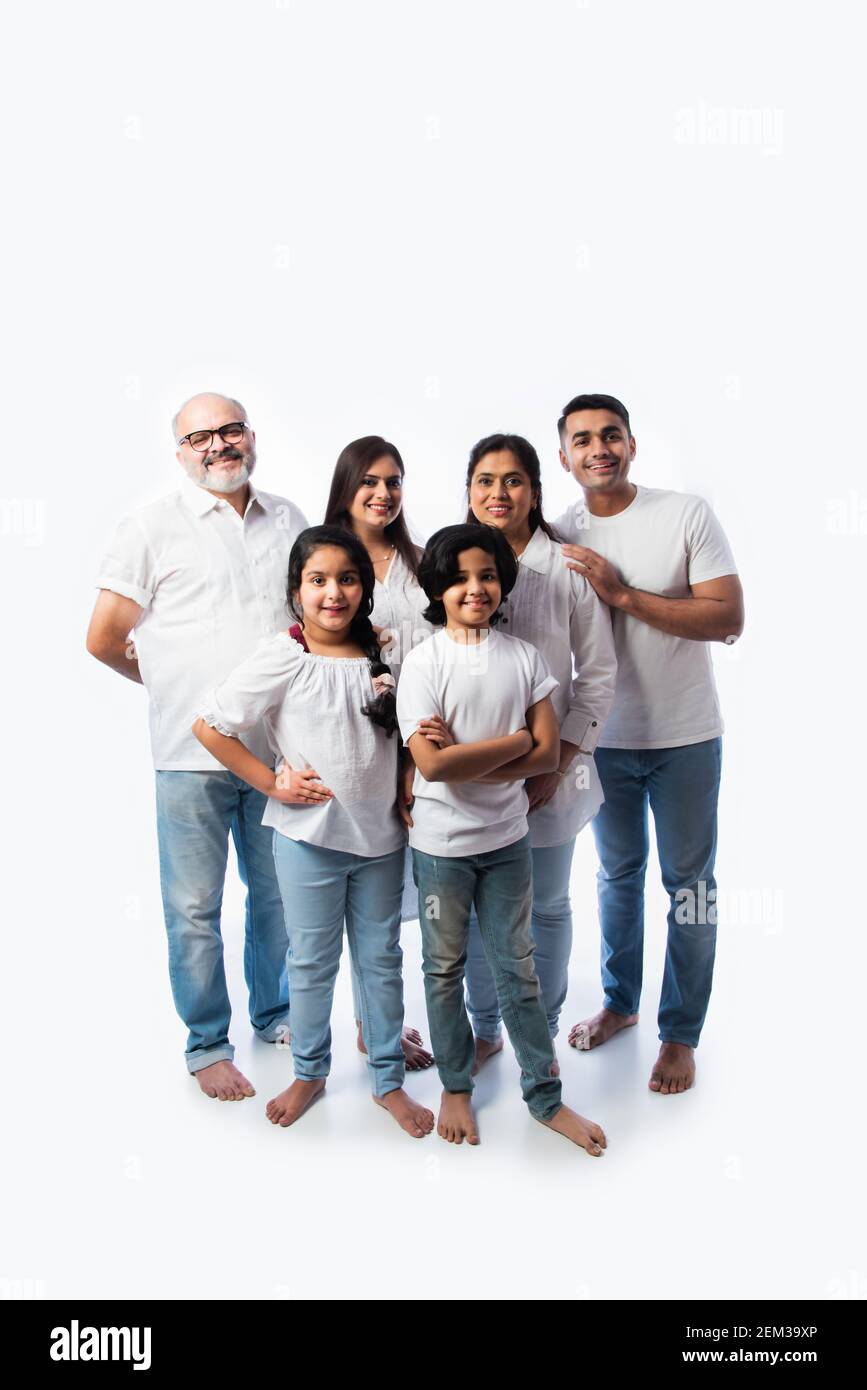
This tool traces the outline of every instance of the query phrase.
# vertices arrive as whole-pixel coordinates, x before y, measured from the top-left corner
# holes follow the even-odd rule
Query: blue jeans
[[[407,844],[404,849],[404,879],[402,892],[401,921],[404,922],[417,919],[418,910],[418,900],[414,882],[411,852]],[[361,1022],[361,1007],[359,987],[354,968],[350,971],[353,1006],[353,1016],[356,1022]]]
[[[249,1016],[254,1031],[265,1041],[276,1042],[288,1026],[287,936],[271,848],[272,831],[261,824],[267,798],[227,771],[156,771],[157,826],[162,897],[168,938],[170,978],[176,1010],[189,1030],[186,1051],[187,1067],[192,1074],[218,1061],[232,1059],[235,1051],[228,1039],[231,1011],[224,970],[221,910],[230,832],[235,843],[241,879],[246,888],[244,971],[249,995]]]
[[[533,959],[534,947],[531,932],[532,870],[528,833],[520,840],[506,847],[465,857],[438,857],[413,849],[413,862],[418,893],[426,1000],[432,1047],[442,1085],[447,1092],[471,1092],[475,1042],[465,1006],[463,990],[471,908],[475,905],[481,937],[495,983],[498,1003],[521,1068],[522,1094],[533,1116],[548,1121],[561,1108],[561,1082],[551,1076],[553,1052]]]
[[[569,891],[571,868],[576,836],[558,846],[531,849],[533,890],[531,930],[535,946],[534,959],[551,1037],[557,1037],[559,1017],[568,989],[568,968],[572,942],[572,917]],[[475,1036],[490,1041],[496,1040],[500,1032],[500,1016],[493,976],[486,958],[476,913],[474,908],[470,920],[466,975],[466,1001]]]
[[[601,867],[597,877],[602,942],[601,959],[605,1007],[624,1016],[638,1012],[642,984],[644,929],[644,883],[648,852],[648,806],[652,809],[662,881],[670,897],[666,956],[658,1018],[660,1040],[697,1047],[710,998],[716,943],[716,883],[713,875],[717,838],[717,808],[721,766],[722,740],[717,738],[682,747],[645,750],[600,748],[595,753],[606,800],[592,823]]]
[[[373,1093],[379,1097],[402,1086],[405,1072],[401,1038],[403,1024],[402,953],[399,942],[405,847],[386,855],[370,858],[297,841],[274,831],[273,856],[284,905],[289,944],[288,968],[291,997],[291,1042],[296,1079],[313,1080],[329,1075],[331,1060],[331,1009],[342,948],[344,919],[352,966],[356,977],[363,1034],[368,1051],[368,1069]]]

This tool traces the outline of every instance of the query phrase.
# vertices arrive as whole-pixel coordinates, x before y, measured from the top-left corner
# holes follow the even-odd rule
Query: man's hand
[[[312,769],[296,770],[284,761],[276,775],[274,789],[268,794],[274,799],[286,805],[308,806],[322,803],[333,798],[333,793],[322,785],[318,773]]]
[[[562,551],[570,562],[567,567],[584,576],[593,588],[600,599],[611,607],[622,607],[627,598],[629,591],[614,566],[605,558],[590,548],[577,545],[563,544]]]

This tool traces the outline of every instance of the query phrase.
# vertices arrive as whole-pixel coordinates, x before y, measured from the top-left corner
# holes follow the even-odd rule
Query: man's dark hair
[[[632,434],[630,424],[628,411],[621,401],[610,395],[597,393],[578,395],[568,402],[564,408],[558,421],[558,433],[562,443],[568,416],[576,411],[591,410],[607,410],[617,415],[625,424],[629,437]]]
[[[500,581],[502,598],[506,596],[514,586],[518,575],[518,562],[511,547],[498,529],[488,525],[475,523],[454,525],[439,529],[429,540],[418,566],[418,580],[430,603],[422,615],[432,625],[441,626],[446,622],[446,614],[441,595],[456,582],[459,571],[458,559],[461,552],[474,548],[480,548],[491,555]],[[492,627],[498,622],[501,615],[499,608],[490,619]]]

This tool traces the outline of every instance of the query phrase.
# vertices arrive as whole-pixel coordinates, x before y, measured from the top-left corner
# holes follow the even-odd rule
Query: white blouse
[[[293,839],[370,858],[390,853],[404,846],[407,834],[397,814],[398,731],[389,736],[360,711],[375,697],[367,658],[331,657],[309,653],[286,632],[265,641],[201,702],[201,718],[226,736],[241,738],[261,722],[272,746],[294,769],[314,768],[334,797],[314,806],[287,805],[269,797],[262,823]]]
[[[407,654],[436,630],[421,614],[429,602],[416,577],[408,567],[399,551],[395,550],[391,563],[382,581],[377,580],[374,592],[374,605],[370,618],[373,625],[389,633],[391,639],[381,653],[396,680]]]
[[[532,848],[552,847],[570,840],[596,813],[604,798],[592,754],[601,735],[613,700],[617,666],[610,612],[584,577],[568,569],[560,546],[538,528],[519,558],[519,574],[514,588],[504,601],[498,630],[534,644],[559,683],[550,696],[560,724],[561,738],[589,751],[587,756],[577,754],[550,802],[528,814]]]

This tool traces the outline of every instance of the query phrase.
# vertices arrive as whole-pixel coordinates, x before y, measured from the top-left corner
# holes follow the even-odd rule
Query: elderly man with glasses
[[[252,1028],[263,1041],[280,1042],[288,1033],[287,936],[272,854],[272,832],[261,825],[266,798],[217,763],[190,732],[202,692],[212,688],[265,638],[287,626],[286,583],[290,547],[307,522],[297,507],[287,499],[254,489],[249,480],[256,462],[255,437],[242,404],[230,398],[205,392],[186,401],[172,422],[177,458],[185,476],[178,490],[123,519],[100,567],[97,599],[87,638],[88,651],[118,673],[145,686],[150,698],[150,727],[156,774],[157,821],[162,895],[168,938],[170,977],[176,1009],[189,1030],[185,1063],[207,1096],[234,1101],[256,1092],[234,1063],[220,921],[230,833],[234,841],[241,878],[247,890],[244,963]],[[245,740],[264,761],[272,757],[261,728]]]

